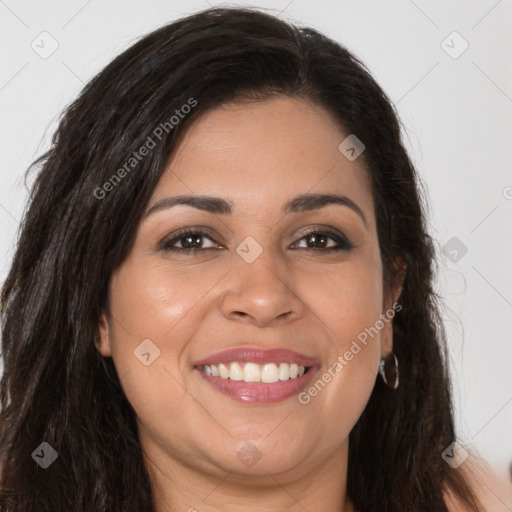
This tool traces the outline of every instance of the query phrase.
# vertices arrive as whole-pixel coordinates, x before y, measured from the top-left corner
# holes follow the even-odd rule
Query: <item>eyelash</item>
[[[163,241],[160,246],[160,249],[166,252],[180,253],[195,254],[200,251],[207,251],[215,248],[208,248],[204,249],[198,248],[185,248],[171,247],[182,239],[192,235],[199,235],[209,240],[214,243],[216,243],[208,233],[200,230],[184,229],[176,234],[172,239]],[[315,251],[313,252],[349,251],[354,248],[353,244],[344,236],[330,230],[325,230],[313,229],[304,234],[298,241],[299,242],[311,235],[325,235],[333,240],[339,247],[319,248],[303,248],[306,250]]]

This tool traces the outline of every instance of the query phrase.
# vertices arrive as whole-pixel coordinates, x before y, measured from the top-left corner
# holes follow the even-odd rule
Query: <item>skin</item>
[[[162,198],[184,194],[223,196],[234,204],[233,215],[212,214],[184,204],[156,212],[141,221],[131,253],[112,276],[109,293],[111,316],[102,315],[98,351],[113,358],[125,393],[137,414],[140,437],[158,512],[195,510],[200,511],[349,511],[353,509],[346,495],[348,435],[367,404],[378,374],[379,359],[392,350],[392,325],[388,322],[308,404],[301,404],[295,397],[271,405],[241,404],[220,393],[204,381],[191,363],[224,349],[245,345],[265,348],[286,347],[318,359],[322,366],[317,379],[349,349],[353,341],[392,307],[402,289],[398,286],[385,295],[382,285],[382,269],[370,183],[362,156],[351,162],[337,148],[347,136],[329,112],[300,98],[279,97],[259,102],[233,103],[208,111],[187,128],[149,202],[148,209]],[[314,211],[282,214],[284,202],[302,193],[342,193],[359,206],[367,222],[348,206],[330,205]],[[159,243],[182,227],[210,228],[195,254],[177,254],[159,249]],[[306,230],[327,228],[343,233],[355,247],[350,250],[308,249]],[[264,251],[251,263],[247,263],[235,250],[248,235],[254,238]],[[150,366],[143,365],[133,352],[148,337],[161,352]],[[256,446],[262,458],[249,468],[236,454],[249,442]],[[183,238],[173,245],[183,248]],[[328,248],[337,242],[328,238]]]

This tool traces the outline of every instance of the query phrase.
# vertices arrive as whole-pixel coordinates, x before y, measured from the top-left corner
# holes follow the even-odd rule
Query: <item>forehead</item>
[[[234,204],[234,215],[241,206],[255,214],[263,210],[280,209],[287,199],[306,193],[337,193],[347,195],[369,213],[373,211],[369,177],[362,157],[350,162],[337,148],[349,134],[344,132],[333,116],[326,110],[303,99],[284,97],[278,97],[256,102],[228,103],[204,113],[189,126],[183,134],[153,195],[153,202],[170,195],[185,194],[207,194],[229,198]]]

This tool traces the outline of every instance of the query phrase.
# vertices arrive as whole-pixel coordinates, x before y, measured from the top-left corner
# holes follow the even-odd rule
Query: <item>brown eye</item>
[[[202,249],[207,250],[218,246],[207,234],[201,231],[183,231],[169,240],[162,242],[161,249],[165,251],[176,252],[194,252]],[[215,245],[211,247],[203,247],[204,241],[208,240]]]
[[[306,241],[305,245],[300,246],[308,249],[330,251],[346,250],[347,251],[353,248],[353,245],[349,242],[347,238],[340,234],[328,231],[311,231],[301,238],[299,241],[300,244],[304,239]],[[334,245],[331,243],[334,242]]]

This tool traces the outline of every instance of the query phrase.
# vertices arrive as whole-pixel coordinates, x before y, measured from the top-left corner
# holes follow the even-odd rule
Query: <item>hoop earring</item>
[[[379,373],[382,379],[386,385],[392,389],[397,389],[399,382],[398,362],[396,357],[392,351],[391,353],[384,358],[380,360],[379,367]]]

